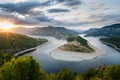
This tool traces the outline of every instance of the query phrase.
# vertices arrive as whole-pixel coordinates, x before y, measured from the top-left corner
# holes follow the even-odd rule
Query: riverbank
[[[32,48],[21,51],[15,54],[15,56],[21,56],[27,53],[29,53],[36,50],[38,48],[34,47],[36,48]]]
[[[54,50],[50,53],[50,56],[54,59],[66,61],[80,61],[93,59],[103,54],[101,54],[102,52],[101,51],[89,43],[87,44],[96,51],[89,53],[76,52],[70,51],[65,51],[58,48]]]
[[[41,47],[50,42],[48,42],[48,41],[44,43],[35,47],[24,50],[19,52],[14,55],[17,56],[22,56],[28,53],[30,53],[38,49],[37,48],[37,47]]]
[[[120,51],[120,48],[119,48],[116,46],[110,43],[108,43],[104,41],[100,40],[103,41],[101,42],[109,46],[114,48],[119,51]]]
[[[37,50],[38,47],[41,47],[50,42],[46,39],[47,40],[42,43],[42,44],[35,46],[37,47],[34,47],[20,51],[20,52],[15,53],[15,56],[22,56],[26,54],[30,53],[36,50]],[[32,36],[28,35],[26,36],[32,37],[36,39],[42,38],[41,39],[43,38],[44,39],[46,38],[36,36]]]

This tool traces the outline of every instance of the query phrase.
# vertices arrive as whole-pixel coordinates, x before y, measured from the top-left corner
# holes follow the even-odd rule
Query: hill
[[[7,53],[13,53],[13,54],[21,51],[29,48],[35,47],[42,44],[48,40],[44,39],[38,39],[32,38],[27,36],[14,33],[6,32],[0,32],[0,52]]]
[[[22,34],[30,34],[31,31],[38,29],[38,27],[30,28],[20,27],[16,27],[14,28],[13,28],[9,31],[12,32]]]
[[[120,24],[115,24],[107,26],[106,26],[102,28],[96,28],[90,29],[86,31],[85,30],[86,36],[103,36],[112,37],[116,37],[120,36]]]
[[[78,33],[74,31],[66,29],[67,28],[61,27],[57,27],[47,26],[49,27],[44,27],[34,30],[33,30],[31,34],[36,35],[47,36],[51,36],[61,39],[61,38],[65,38],[69,36],[77,35]]]
[[[11,31],[17,33],[27,34],[41,36],[50,36],[55,37],[59,39],[69,37],[67,36],[71,36],[79,34],[79,33],[65,28],[63,27],[57,27],[49,26],[47,27],[41,27],[29,28],[25,28],[21,27],[12,29]]]
[[[84,39],[79,36],[72,36],[74,37],[69,37],[67,38],[68,44],[66,44],[60,47],[60,49],[68,51],[72,51],[81,52],[85,52],[85,53],[89,52],[93,52],[94,50],[91,48],[89,46],[87,42],[88,41]]]

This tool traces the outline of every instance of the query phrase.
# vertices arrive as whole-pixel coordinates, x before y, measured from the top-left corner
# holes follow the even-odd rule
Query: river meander
[[[98,66],[99,65],[108,64],[106,65],[120,64],[120,52],[104,44],[101,41],[100,42],[98,37],[83,37],[88,40],[88,42],[94,46],[95,47],[99,49],[102,53],[101,53],[102,55],[93,59],[89,60],[77,61],[66,61],[53,59],[50,55],[50,52],[60,46],[66,43],[66,41],[62,40],[58,40],[52,37],[45,37],[43,38],[47,38],[49,41],[41,46],[38,46],[36,51],[35,51],[31,53],[26,55],[32,55],[34,59],[38,61],[44,70],[49,73],[52,72],[56,73],[60,71],[62,68],[66,68],[70,70],[70,71],[77,72],[83,72],[87,70],[87,69],[91,67],[94,68]],[[32,36],[38,38],[40,37],[38,36]]]

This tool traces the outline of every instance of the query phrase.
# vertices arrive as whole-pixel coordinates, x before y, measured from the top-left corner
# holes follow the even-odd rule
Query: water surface
[[[45,44],[41,47],[40,45],[37,49],[37,50],[27,55],[32,55],[34,59],[38,61],[43,69],[47,72],[49,73],[53,72],[55,73],[59,72],[62,68],[66,68],[74,72],[83,72],[87,70],[87,69],[91,67],[94,68],[98,66],[99,65],[105,64],[109,65],[116,64],[120,64],[120,52],[104,44],[100,41],[99,42],[99,38],[95,37],[85,37],[85,40],[86,38],[89,42],[90,43],[95,47],[99,49],[102,53],[100,54],[104,54],[103,55],[91,60],[82,61],[78,61],[74,62],[73,60],[73,62],[56,60],[52,58],[51,59],[50,52],[58,47],[63,44],[67,42],[66,41],[58,40],[52,37],[43,37],[46,38],[50,41],[49,42]],[[32,37],[37,37],[37,38],[40,36],[34,36]]]

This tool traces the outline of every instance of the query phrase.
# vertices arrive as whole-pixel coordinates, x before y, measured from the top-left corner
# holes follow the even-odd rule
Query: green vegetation
[[[119,49],[120,51],[120,37],[111,37],[109,38],[101,38],[100,40],[111,46]]]
[[[73,51],[82,52],[87,52],[85,53],[89,52],[93,52],[94,50],[91,48],[89,46],[87,42],[88,41],[84,39],[79,36],[72,36],[74,37],[69,37],[67,38],[68,44],[66,44],[60,47],[60,49],[61,49],[69,51]]]
[[[14,57],[11,55],[4,54],[0,53],[0,55],[4,56],[4,58],[0,59],[0,64],[2,64],[0,67],[0,80],[120,80],[120,65],[106,66],[108,65],[99,66],[99,67],[95,69],[91,68],[89,69],[85,72],[81,74],[79,73],[71,72],[68,70],[64,69],[60,71],[60,72],[56,74],[52,73],[48,74],[42,70],[43,69],[39,66],[38,62],[36,62],[31,56],[27,57],[29,56],[19,57]],[[1,62],[1,60],[6,62],[3,64]],[[8,60],[5,59],[7,58]]]
[[[13,55],[5,53],[4,54],[0,52],[0,67],[6,62],[10,61],[13,57]]]
[[[0,80],[120,80],[120,65],[106,66],[108,65],[99,66],[99,67],[95,69],[91,68],[89,69],[85,72],[80,74],[81,73],[78,73],[72,72],[66,69],[62,69],[59,73],[55,74],[53,73],[47,74],[35,60],[30,56],[26,56],[22,57],[18,56],[13,56],[12,54],[8,54],[4,52],[7,52],[3,50],[7,50],[10,52],[8,53],[12,52],[13,53],[14,51],[19,49],[22,50],[29,48],[34,47],[47,41],[48,40],[42,39],[35,39],[30,37],[24,36],[26,35],[21,35],[13,33],[0,33],[0,69]],[[87,49],[85,48],[92,50],[88,45],[86,40],[78,36],[74,37],[69,37],[67,40],[69,45],[71,45],[71,48],[70,46],[66,46],[76,51],[80,51],[79,47],[80,48],[82,47],[83,50],[80,50],[83,51]],[[104,38],[100,40],[102,40],[108,43],[109,43],[116,45],[119,49],[120,47],[119,45],[118,45],[120,41],[120,38]],[[8,50],[13,50],[11,51]],[[86,49],[83,49],[84,48]]]
[[[38,39],[32,38],[27,36],[14,33],[4,32],[0,32],[0,51],[6,53],[13,53],[13,54],[21,51],[27,49],[34,47],[35,47],[42,44],[48,40],[44,39]]]
[[[77,41],[84,46],[91,49],[88,45],[87,40],[86,40],[79,36],[74,36],[72,37],[68,37],[67,40],[68,42]]]
[[[0,80],[46,80],[47,76],[46,78],[46,73],[44,72],[36,61],[31,58],[33,57],[22,57],[14,58],[14,56],[11,60],[3,64],[1,68],[0,66]]]
[[[119,75],[120,71],[120,65],[115,65],[111,66],[104,66],[100,68],[94,69],[92,69],[92,68],[88,70],[84,73],[82,75],[84,78],[84,80],[120,80],[120,73]]]

